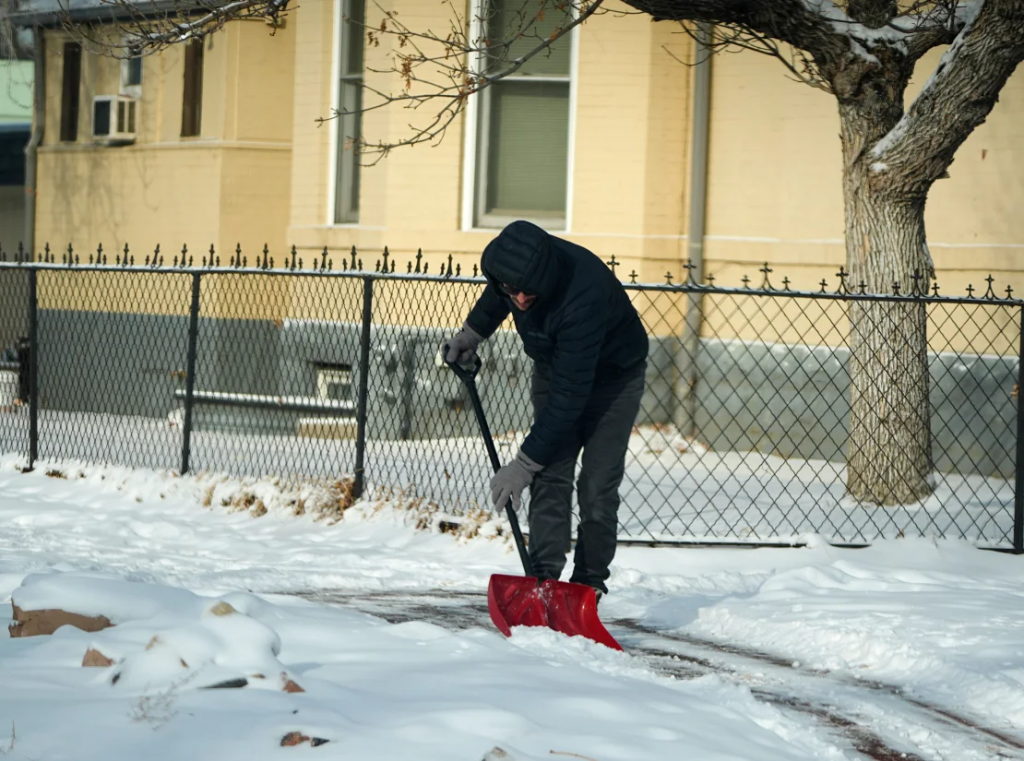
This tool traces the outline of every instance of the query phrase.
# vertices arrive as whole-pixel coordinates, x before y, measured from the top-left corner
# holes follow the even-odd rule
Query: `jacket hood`
[[[553,296],[558,290],[560,259],[551,235],[536,225],[525,221],[516,221],[505,227],[498,236],[487,245],[481,258],[481,268],[485,276],[496,285],[504,283],[524,292],[541,298]]]

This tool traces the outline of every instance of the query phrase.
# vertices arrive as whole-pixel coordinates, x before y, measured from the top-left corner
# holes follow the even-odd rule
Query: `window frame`
[[[466,231],[489,231],[500,228],[517,219],[526,219],[549,231],[568,232],[572,229],[573,184],[575,149],[579,44],[578,27],[574,27],[567,35],[571,45],[569,56],[569,73],[564,76],[538,75],[510,75],[502,80],[511,83],[518,81],[536,83],[553,82],[568,83],[568,124],[565,214],[559,217],[540,215],[515,217],[485,213],[486,198],[487,146],[492,95],[490,87],[473,94],[468,100],[465,112],[464,128],[466,136],[463,163],[462,229]],[[483,4],[489,0],[471,0],[473,23],[471,39],[480,39],[486,35]],[[483,66],[483,56],[478,53],[472,65],[476,72]]]
[[[138,99],[141,98],[141,93],[144,80],[144,56],[137,54],[120,60],[120,94]],[[130,82],[132,66],[136,62],[138,62],[139,80],[137,83]]]
[[[316,372],[317,398],[322,401],[343,403],[355,401],[355,382],[352,365],[323,364],[315,364]],[[334,399],[330,396],[330,390],[332,386],[339,387],[347,387],[348,391],[344,398]]]
[[[205,65],[205,37],[191,37],[184,45],[184,64],[183,81],[181,138],[196,138],[202,136],[203,84]]]
[[[83,49],[81,43],[69,40],[64,42],[62,49],[62,76],[61,107],[59,137],[60,142],[73,143],[78,141],[81,104],[82,74],[82,57]],[[69,60],[74,61],[74,67],[69,70],[68,66]],[[69,59],[69,51],[74,51],[74,56]]]
[[[357,152],[350,148],[346,151],[340,144],[345,117],[340,115],[332,119],[329,158],[327,224],[331,226],[357,226],[360,222],[361,171]],[[343,22],[347,3],[362,2],[365,22],[367,0],[334,0],[335,20],[332,65],[332,113],[341,111],[342,81],[360,85],[356,101],[361,108],[362,85],[365,81],[366,64],[365,59],[365,41],[361,32],[356,37],[353,26]],[[355,38],[364,46],[361,58],[363,68],[357,73],[343,73],[343,62]],[[355,132],[362,133],[362,113],[355,113],[351,115],[356,125]]]

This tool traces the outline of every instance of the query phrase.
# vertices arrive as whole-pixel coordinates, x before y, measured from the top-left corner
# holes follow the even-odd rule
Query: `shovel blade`
[[[544,626],[570,636],[582,636],[617,651],[622,649],[601,622],[598,616],[595,589],[585,585],[551,580],[540,581],[535,577],[491,575],[488,591],[488,607],[493,622],[502,633],[509,637],[512,626]]]

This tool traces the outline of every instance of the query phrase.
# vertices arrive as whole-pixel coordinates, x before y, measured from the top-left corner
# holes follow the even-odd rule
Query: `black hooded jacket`
[[[548,400],[521,448],[526,455],[540,465],[550,465],[562,441],[577,423],[594,385],[614,382],[640,372],[648,355],[648,337],[640,319],[621,283],[601,260],[589,250],[552,235],[527,221],[512,222],[483,250],[481,267],[488,284],[466,321],[470,327],[485,338],[493,334],[510,313],[537,372],[551,380]],[[538,298],[526,311],[519,310],[499,287],[502,282]]]

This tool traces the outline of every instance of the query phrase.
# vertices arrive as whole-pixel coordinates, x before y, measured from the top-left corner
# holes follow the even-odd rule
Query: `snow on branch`
[[[975,0],[958,8],[953,22],[959,29],[949,48],[942,57],[935,71],[897,124],[872,147],[870,154],[874,160],[883,159],[889,167],[912,164],[923,166],[922,180],[929,183],[944,176],[956,150],[991,111],[1005,82],[1024,57],[1024,5],[1017,0]]]

